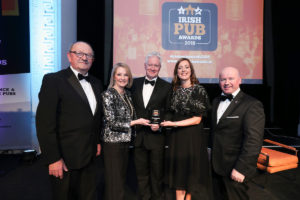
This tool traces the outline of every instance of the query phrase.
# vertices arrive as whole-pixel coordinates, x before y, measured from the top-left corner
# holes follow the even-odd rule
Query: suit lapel
[[[212,108],[213,106],[212,112],[213,110],[212,115],[212,121],[213,119],[212,123],[214,127],[217,125],[217,112],[220,101],[220,100],[219,96],[213,103]]]
[[[135,85],[136,89],[136,96],[137,102],[139,105],[143,105],[144,108],[143,93],[143,89],[145,77],[143,78],[141,78],[137,80],[137,84]]]
[[[74,89],[81,98],[89,108],[89,110],[91,110],[90,107],[87,97],[81,85],[80,85],[79,81],[74,74],[70,68],[68,68],[66,72],[67,74],[67,79],[69,83]]]
[[[90,83],[92,88],[97,102],[96,106],[95,113],[97,112],[99,107],[101,103],[100,98],[100,96],[96,94],[100,94],[101,92],[99,87],[95,82],[93,78],[92,77]]]

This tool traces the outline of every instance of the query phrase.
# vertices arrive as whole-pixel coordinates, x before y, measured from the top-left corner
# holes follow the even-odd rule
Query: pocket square
[[[239,118],[239,116],[227,116],[226,118],[234,119]]]

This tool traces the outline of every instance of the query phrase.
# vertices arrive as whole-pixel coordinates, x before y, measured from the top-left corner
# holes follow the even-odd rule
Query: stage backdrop
[[[0,0],[0,150],[26,150],[33,149],[39,152],[39,146],[36,135],[35,122],[35,116],[38,103],[38,95],[44,74],[58,71],[62,68],[68,67],[67,52],[71,44],[76,41],[76,33],[77,29],[76,25],[77,1],[69,0]]]
[[[0,0],[0,81],[0,150],[23,149],[31,149],[32,145],[31,125],[31,112],[30,79],[30,65],[29,20],[29,5],[28,0],[24,0],[20,1],[16,0]]]
[[[179,58],[184,57],[188,58],[193,62],[197,76],[202,83],[217,83],[219,70],[226,66],[233,66],[239,69],[244,83],[253,84],[258,84],[262,83],[263,75],[263,62],[262,58],[263,54],[263,0],[225,0],[221,1],[217,0],[175,0],[171,1],[167,0],[134,0],[128,1],[118,0],[114,0],[114,37],[113,62],[125,62],[130,66],[135,77],[144,76],[144,59],[146,54],[152,51],[157,51],[161,53],[163,60],[160,76],[170,80],[173,75],[173,70],[176,62]]]

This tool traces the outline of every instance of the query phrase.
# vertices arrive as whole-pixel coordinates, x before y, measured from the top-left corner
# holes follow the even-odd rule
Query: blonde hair
[[[127,74],[128,74],[129,79],[128,81],[128,85],[127,83],[126,88],[131,88],[131,87],[133,83],[133,79],[131,71],[128,65],[124,63],[116,63],[113,67],[110,79],[110,83],[108,87],[108,88],[112,88],[114,86],[115,82],[114,77],[116,73],[116,70],[121,67],[125,69]]]

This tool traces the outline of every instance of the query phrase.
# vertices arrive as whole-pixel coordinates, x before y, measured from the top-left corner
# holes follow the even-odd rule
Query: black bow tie
[[[80,80],[84,79],[88,82],[90,82],[90,77],[88,76],[83,76],[82,74],[78,73],[78,79]]]
[[[153,87],[155,83],[155,80],[150,81],[146,79],[145,80],[145,84],[149,84],[150,83]]]
[[[233,95],[232,94],[229,94],[225,95],[221,95],[220,99],[221,101],[225,101],[227,98],[230,102],[233,98]]]

